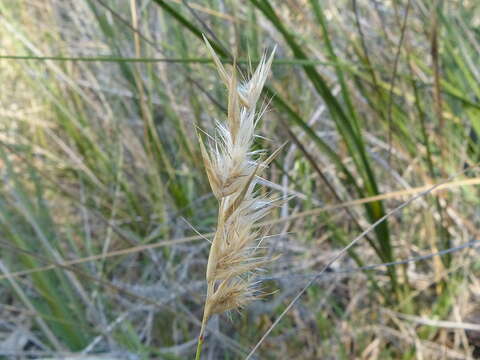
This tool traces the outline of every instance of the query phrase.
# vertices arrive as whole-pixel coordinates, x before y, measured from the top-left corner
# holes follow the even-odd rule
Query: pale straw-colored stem
[[[209,300],[213,293],[215,285],[215,281],[210,279],[210,275],[207,269],[207,293],[199,336],[198,337],[198,341],[195,360],[200,360],[202,348],[204,341],[206,325],[210,317],[210,305]],[[211,246],[207,267],[212,266],[212,262],[216,261],[214,257],[214,247],[218,238],[218,234],[215,233]],[[222,210],[224,205],[224,198],[220,202],[218,218],[218,223],[221,223]],[[217,226],[217,233],[220,231],[220,227]]]
[[[200,360],[201,356],[202,347],[204,342],[206,326],[210,316],[209,309],[210,305],[208,301],[208,298],[213,294],[214,288],[214,283],[215,282],[211,281],[208,283],[207,294],[207,301],[206,299],[203,315],[200,332],[198,337],[198,341],[195,360]]]

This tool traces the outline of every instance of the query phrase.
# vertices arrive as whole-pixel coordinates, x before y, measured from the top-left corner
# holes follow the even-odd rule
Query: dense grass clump
[[[3,90],[0,96],[0,307],[0,358],[51,358],[80,357],[194,359],[205,303],[213,304],[216,292],[230,290],[229,305],[208,313],[208,341],[203,343],[202,359],[353,359],[473,358],[480,355],[478,228],[479,223],[480,93],[480,4],[475,1],[402,0],[377,2],[362,0],[322,1],[225,0],[181,1],[30,0],[0,2],[0,78]],[[263,281],[261,301],[247,302],[257,295],[253,281]],[[245,305],[243,312],[222,316],[213,315]],[[261,56],[276,46],[275,59]],[[218,245],[218,238],[236,239]],[[276,261],[262,265],[277,254],[281,255]],[[280,200],[272,209],[270,199]],[[269,67],[272,76],[265,82]]]

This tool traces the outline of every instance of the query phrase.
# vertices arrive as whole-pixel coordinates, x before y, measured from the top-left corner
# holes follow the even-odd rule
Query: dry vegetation
[[[206,273],[207,292],[198,343],[196,358],[200,359],[202,346],[208,321],[214,315],[243,308],[250,302],[260,298],[261,293],[254,274],[270,261],[264,256],[260,256],[261,243],[267,235],[262,231],[253,227],[270,212],[275,204],[275,199],[258,196],[256,187],[262,171],[273,161],[279,150],[264,160],[257,160],[262,154],[262,150],[251,151],[255,135],[255,129],[261,117],[263,110],[257,110],[257,103],[259,99],[273,59],[274,51],[268,59],[262,57],[258,66],[251,78],[243,83],[238,83],[236,69],[229,73],[225,68],[206,39],[205,40],[220,76],[228,90],[228,110],[226,124],[217,123],[216,133],[207,149],[201,137],[199,139],[204,164],[211,188],[219,203],[217,227],[210,247]]]
[[[242,292],[236,301],[208,313],[201,359],[426,359],[472,359],[480,357],[479,165],[480,103],[480,4],[476,1],[398,0],[287,0],[177,0],[0,0],[0,175],[0,358],[151,359],[194,359],[204,308],[225,286]],[[218,314],[253,298],[250,273],[261,263],[262,298],[245,306],[241,313]],[[256,201],[270,197],[281,200],[266,217]],[[249,261],[251,247],[260,235],[264,254]],[[277,46],[267,81],[268,62],[263,57]],[[201,34],[207,38],[219,60],[213,61]],[[218,238],[236,239],[222,248]],[[414,195],[418,198],[390,214]],[[271,236],[252,225],[256,220]],[[279,253],[277,261],[262,264]]]

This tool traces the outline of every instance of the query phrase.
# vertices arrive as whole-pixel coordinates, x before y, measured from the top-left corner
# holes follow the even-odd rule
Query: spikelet
[[[206,146],[200,137],[201,151],[210,185],[215,196],[219,202],[219,208],[217,228],[210,250],[206,274],[208,287],[199,342],[200,348],[207,320],[213,315],[240,308],[258,297],[254,275],[255,271],[268,261],[258,253],[261,230],[254,230],[254,224],[265,216],[272,207],[275,200],[259,197],[255,191],[258,176],[274,158],[278,151],[262,161],[263,151],[251,151],[255,127],[259,119],[257,104],[274,56],[274,50],[268,58],[263,56],[250,80],[244,83],[238,83],[234,65],[231,75],[225,68],[206,39],[206,45],[210,52],[219,74],[228,91],[228,113],[226,123],[216,123],[216,137]]]

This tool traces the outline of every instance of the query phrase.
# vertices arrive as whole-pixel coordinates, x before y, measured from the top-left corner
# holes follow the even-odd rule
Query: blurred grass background
[[[179,359],[193,358],[202,310],[209,233],[215,228],[216,206],[204,172],[196,135],[199,128],[209,130],[225,115],[226,97],[201,38],[203,32],[226,64],[237,56],[238,70],[245,74],[266,49],[279,45],[264,100],[269,106],[260,124],[257,147],[272,150],[289,141],[267,176],[269,191],[293,198],[276,210],[271,220],[272,235],[265,242],[271,252],[283,257],[264,272],[265,291],[273,293],[238,314],[212,320],[204,354],[207,359],[242,359],[307,281],[356,236],[395,207],[431,185],[448,180],[447,186],[412,203],[373,229],[310,288],[256,352],[257,359],[466,359],[480,357],[479,209],[480,101],[480,3],[472,0],[285,0],[81,0],[7,0],[0,2],[0,176],[0,356],[7,358],[52,358]],[[366,269],[370,264],[401,263]],[[427,256],[450,249],[440,256]]]

